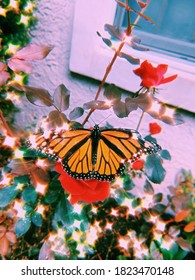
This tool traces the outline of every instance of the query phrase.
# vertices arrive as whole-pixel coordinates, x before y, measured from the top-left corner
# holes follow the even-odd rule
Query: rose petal
[[[160,125],[158,123],[154,122],[155,123],[151,123],[150,122],[149,127],[150,134],[156,134],[160,133],[162,129]]]
[[[156,67],[155,67],[150,63],[146,60],[141,63],[140,67],[134,70],[134,73],[139,76],[142,80],[141,85],[145,87],[149,88],[173,81],[177,76],[178,75],[174,75],[167,78],[163,78],[165,77],[163,75],[167,72],[168,66],[169,65],[164,64],[160,64]]]
[[[168,65],[164,64],[159,64],[156,69],[156,71],[158,75],[158,76],[163,77],[163,75],[167,72],[168,68]]]
[[[144,165],[144,160],[140,159],[136,160],[136,161],[132,163],[132,168],[135,170],[139,170],[143,169]]]
[[[164,78],[161,80],[161,84],[164,84],[172,81],[176,79],[178,75],[176,74],[177,75],[173,75],[166,78]]]
[[[95,190],[89,189],[88,190],[85,194],[81,195],[71,195],[71,197],[70,202],[73,204],[79,201],[83,201],[89,203],[100,201],[102,201],[106,199],[109,196],[110,192],[110,183],[105,181],[106,182],[99,182],[96,189]]]

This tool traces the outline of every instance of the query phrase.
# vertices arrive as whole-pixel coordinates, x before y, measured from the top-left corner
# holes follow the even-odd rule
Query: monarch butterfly
[[[88,129],[62,130],[60,132],[54,131],[50,132],[49,134],[45,133],[35,135],[33,140],[29,138],[29,144],[34,148],[54,158],[54,159],[62,161],[64,170],[71,176],[77,179],[84,179],[82,180],[93,179],[111,181],[118,175],[123,174],[125,169],[125,163],[129,161],[133,162],[143,154],[148,154],[155,153],[162,148],[157,144],[152,142],[147,143],[136,130],[120,129],[105,129],[101,128],[96,124],[92,130]]]

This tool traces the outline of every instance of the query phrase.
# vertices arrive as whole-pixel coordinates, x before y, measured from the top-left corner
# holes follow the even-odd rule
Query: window
[[[94,78],[94,79],[101,80],[105,72],[107,66],[113,55],[113,51],[104,44],[101,39],[97,36],[96,31],[98,31],[104,36],[109,36],[104,30],[104,24],[108,23],[112,25],[115,21],[115,17],[117,9],[117,3],[113,0],[76,0],[75,7],[75,12],[70,61],[70,70],[77,73]],[[155,65],[156,64],[164,63],[169,65],[169,71],[166,75],[178,74],[179,77],[172,83],[163,85],[159,98],[170,104],[181,107],[190,111],[195,112],[194,96],[195,94],[195,78],[194,80],[195,69],[193,61],[179,58],[181,57],[172,56],[168,53],[160,53],[153,50],[146,52],[140,52],[127,47],[126,51],[135,57],[139,57],[141,61],[146,59]],[[127,90],[136,91],[140,83],[140,79],[132,73],[132,69],[138,67],[130,64],[122,58],[119,58],[116,62],[110,74],[107,79],[107,83],[114,83],[118,86]],[[183,1],[177,0],[176,3],[189,1],[190,0]],[[153,0],[150,2],[163,2],[154,0]],[[192,16],[189,21],[194,20]],[[118,73],[123,73],[123,75],[119,75]]]
[[[152,24],[144,19],[140,19],[138,26],[135,27],[134,32],[141,40],[143,44],[148,46],[155,51],[159,51],[164,52],[168,51],[170,55],[176,56],[184,59],[191,60],[195,60],[195,9],[194,0],[176,0],[160,0],[156,1],[152,1],[148,7],[146,13],[149,17],[153,19],[155,24]],[[116,13],[114,24],[119,27],[127,26],[127,14],[123,12],[125,10],[118,5]],[[138,4],[133,0],[129,0],[129,4],[135,9],[139,10]],[[132,11],[130,14],[131,21],[134,22],[136,18],[136,14]],[[125,0],[121,1],[125,3]]]

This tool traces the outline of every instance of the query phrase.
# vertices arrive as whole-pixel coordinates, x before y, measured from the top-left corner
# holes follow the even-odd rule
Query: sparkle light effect
[[[21,104],[19,103],[21,103],[20,100],[20,96],[13,92],[7,92],[6,95],[6,99],[8,99],[15,103]]]
[[[153,204],[153,196],[151,195],[147,195],[146,197],[142,198],[141,202],[141,206],[144,208],[151,208],[149,207],[153,206],[154,202]]]
[[[5,173],[3,170],[1,176],[2,178],[0,182],[0,185],[5,186],[10,184],[13,178],[13,175],[9,173]]]
[[[29,141],[31,145],[32,148],[36,149],[37,145],[36,144],[36,135],[30,135],[29,137]]]
[[[43,217],[44,215],[44,213],[46,209],[46,207],[41,204],[40,203],[37,207],[36,212],[42,215]]]
[[[23,159],[24,153],[24,152],[18,149],[15,149],[14,153],[14,157],[19,159]]]
[[[19,1],[17,0],[10,0],[8,8],[11,8],[16,10],[16,12],[19,8]]]
[[[128,208],[128,213],[129,215],[133,215],[133,217],[136,213],[137,209],[137,207],[133,208],[132,205],[132,200],[130,199],[125,198],[121,205],[122,206],[127,206]]]
[[[29,20],[30,18],[28,16],[22,15],[21,16],[19,23],[24,23],[22,24],[28,25]]]
[[[28,2],[24,9],[24,11],[28,13],[32,13],[32,12],[35,7],[35,6],[32,2]]]
[[[24,204],[24,202],[20,200],[15,200],[14,203],[13,209],[18,212],[17,213],[18,218],[24,218],[26,214],[26,212],[23,208]]]
[[[89,244],[93,245],[95,241],[98,237],[98,232],[96,227],[92,226],[88,229],[87,233],[86,242]]]
[[[36,184],[36,190],[39,194],[44,195],[46,192],[48,185],[47,183],[43,184],[42,184],[38,182]]]
[[[61,228],[58,228],[57,233],[50,233],[48,240],[50,244],[51,248],[52,251],[60,255],[65,256],[68,254],[69,250],[66,246],[65,243],[65,237],[66,231]]]
[[[153,111],[157,113],[159,113],[162,106],[161,104],[156,101],[154,102],[152,102],[152,104],[149,110],[151,112],[152,111],[153,113]]]
[[[11,148],[14,148],[16,140],[16,138],[14,137],[6,136],[3,142],[3,145],[8,146]]]
[[[7,12],[7,9],[1,8],[0,9],[0,15],[5,17]]]
[[[8,47],[6,51],[6,53],[10,55],[14,55],[18,50],[20,47],[20,45],[15,45],[11,43],[10,44],[9,42]]]
[[[130,238],[125,236],[126,237],[119,237],[118,242],[119,242],[119,246],[127,250],[128,250],[130,241]]]
[[[15,74],[15,75],[12,80],[12,82],[15,82],[21,85],[23,85],[24,77],[24,75],[20,74]]]

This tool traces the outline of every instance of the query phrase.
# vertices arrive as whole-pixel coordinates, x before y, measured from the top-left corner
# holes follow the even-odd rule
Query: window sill
[[[116,7],[116,3],[112,0],[77,0],[75,6],[75,12],[72,41],[70,63],[70,71],[100,80],[104,77],[105,70],[113,56],[113,51],[107,47],[96,33],[97,30],[104,36],[109,36],[103,29],[105,23],[113,24]],[[124,51],[141,60],[148,60],[153,64],[169,64],[168,75],[178,74],[178,78],[174,81],[168,84],[163,85],[159,88],[160,90],[159,99],[171,105],[177,106],[188,111],[195,112],[194,99],[195,85],[195,81],[194,77],[195,71],[194,63],[152,51],[146,52],[137,51],[126,46]],[[139,66],[132,65],[122,58],[118,58],[115,63],[111,72],[107,79],[107,83],[113,83],[122,88],[129,91],[136,91],[139,89],[140,79],[131,71]]]

